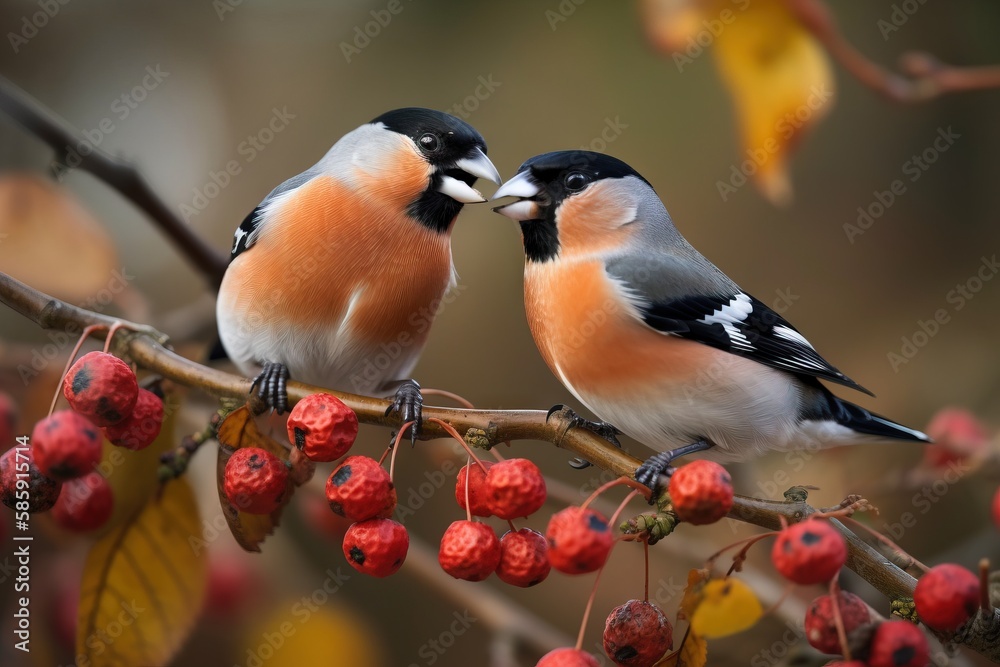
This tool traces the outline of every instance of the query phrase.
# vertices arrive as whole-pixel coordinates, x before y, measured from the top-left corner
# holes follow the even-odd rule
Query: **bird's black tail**
[[[924,433],[907,427],[874,413],[868,411],[856,405],[829,394],[828,403],[831,414],[828,416],[838,423],[860,433],[892,439],[929,443],[933,441]]]

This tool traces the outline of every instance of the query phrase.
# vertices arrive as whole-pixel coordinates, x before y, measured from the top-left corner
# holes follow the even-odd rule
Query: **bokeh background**
[[[460,111],[488,139],[490,157],[506,178],[529,156],[561,148],[596,147],[629,162],[655,186],[684,235],[744,288],[769,304],[793,294],[786,316],[837,366],[879,395],[849,398],[919,429],[944,405],[967,406],[990,425],[1000,420],[997,334],[1000,279],[989,280],[958,310],[948,293],[974,276],[999,249],[1000,91],[957,94],[914,105],[890,104],[836,68],[837,98],[823,122],[802,142],[790,168],[795,200],[776,208],[748,183],[723,199],[718,186],[744,158],[731,101],[708,48],[681,69],[647,43],[635,3],[606,0],[489,3],[400,0],[402,11],[348,59],[343,49],[387,2],[251,1],[140,3],[122,0],[68,1],[16,50],[11,41],[42,3],[9,0],[0,5],[0,71],[79,129],[97,131],[101,149],[130,158],[166,202],[219,250],[228,249],[234,228],[272,187],[313,164],[339,136],[390,108],[415,105]],[[104,310],[136,315],[163,329],[192,357],[203,354],[214,333],[213,297],[200,277],[138,210],[88,174],[71,170],[59,183],[107,233],[68,231],[7,179],[0,200],[0,267],[71,290],[113,285],[115,266],[129,283]],[[575,401],[550,374],[534,348],[523,316],[520,242],[515,225],[481,205],[465,207],[452,241],[461,290],[441,314],[415,375],[423,385],[456,391],[481,406],[542,408]],[[468,608],[410,567],[386,582],[350,576],[288,643],[262,664],[404,665],[533,664],[539,653],[505,643],[509,624],[484,617],[455,625]],[[953,483],[912,482],[921,448],[902,445],[768,458],[732,467],[738,493],[776,497],[790,484],[814,484],[813,503],[832,506],[848,493],[862,493],[883,510],[871,524],[890,528],[908,511],[917,522],[896,537],[923,562],[956,561],[971,567],[980,556],[1000,556],[987,508],[997,477],[977,474]],[[252,665],[269,625],[289,618],[293,603],[321,588],[330,570],[352,574],[306,492],[261,555],[243,555],[226,535],[212,542],[214,557],[238,602],[202,621],[175,664]],[[899,30],[884,35],[877,22],[889,19],[894,3],[854,1],[833,8],[845,35],[871,58],[891,66],[906,49],[928,50],[947,62],[966,65],[1000,63],[999,7],[988,0],[921,3]],[[13,651],[5,631],[0,660],[7,665],[71,664],[71,601],[86,545],[48,528],[35,563],[35,645],[30,657]],[[755,631],[712,643],[710,664],[822,664],[793,629],[804,605],[818,590],[798,591]],[[673,614],[686,573],[718,547],[753,530],[725,522],[707,529],[683,528],[655,550],[652,579],[660,601]],[[36,420],[54,385],[53,368],[25,385],[13,369],[48,339],[17,314],[0,313],[1,388],[23,403],[22,430]],[[592,579],[554,576],[540,588],[510,591],[491,579],[481,590],[496,591],[574,637]],[[641,594],[641,549],[618,549],[600,589],[585,645],[596,650],[601,620],[613,605]],[[48,172],[53,151],[0,115],[0,178]],[[443,441],[401,453],[400,499],[460,461]],[[565,452],[521,442],[514,449],[568,485],[561,504],[594,488],[599,473],[570,471]],[[458,514],[448,479],[406,523],[430,545]],[[898,178],[907,188],[861,236],[850,239],[844,229]],[[915,182],[902,170],[948,127],[959,136]],[[204,451],[192,469],[207,518],[218,515],[212,479],[214,453]],[[889,362],[940,308],[950,317],[905,364]],[[750,581],[766,599],[781,593],[760,549]],[[189,432],[201,427],[212,405],[194,394],[184,418]],[[851,575],[845,583],[885,613],[887,601]],[[384,448],[385,432],[365,429],[361,447],[373,454]],[[79,233],[103,251],[59,252]],[[221,188],[209,185],[231,160],[240,168]],[[0,602],[12,600],[11,576],[5,569]],[[122,104],[146,80],[142,102]],[[17,242],[18,253],[3,255],[3,244]]]

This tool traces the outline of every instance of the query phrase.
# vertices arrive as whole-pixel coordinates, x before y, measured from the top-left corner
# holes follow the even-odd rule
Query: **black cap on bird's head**
[[[408,107],[387,112],[372,120],[372,124],[381,124],[387,129],[410,138],[419,153],[432,167],[431,184],[410,206],[409,213],[425,225],[438,231],[446,231],[464,204],[487,201],[471,186],[480,177],[500,185],[501,180],[498,172],[486,155],[487,147],[484,139],[471,125],[452,115],[431,109]]]
[[[559,205],[568,198],[583,192],[592,184],[607,179],[634,177],[649,185],[648,181],[625,162],[602,153],[580,150],[568,150],[547,153],[532,157],[521,165],[516,174],[499,188],[492,199],[513,196],[518,198],[516,202],[494,208],[493,210],[520,223],[525,241],[525,249],[529,260],[540,261],[553,257],[558,251],[559,243],[555,217]]]

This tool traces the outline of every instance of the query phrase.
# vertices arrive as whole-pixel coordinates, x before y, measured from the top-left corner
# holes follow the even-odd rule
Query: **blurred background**
[[[684,236],[749,292],[782,311],[831,362],[879,396],[848,398],[916,428],[924,428],[941,407],[967,407],[989,426],[1000,421],[998,328],[1000,219],[1000,91],[962,93],[910,105],[890,104],[833,64],[836,94],[820,123],[799,141],[789,169],[794,198],[777,207],[749,183],[725,189],[747,156],[732,98],[708,45],[683,64],[649,45],[637,4],[606,0],[484,3],[399,0],[399,13],[385,14],[387,2],[241,1],[142,3],[118,1],[50,3],[9,0],[0,5],[0,72],[108,151],[130,159],[169,206],[217,249],[227,253],[235,227],[275,185],[311,166],[341,135],[393,107],[428,106],[461,115],[486,137],[491,158],[505,179],[530,155],[584,146],[628,161],[655,186]],[[351,575],[317,493],[301,493],[262,555],[243,555],[226,534],[211,543],[220,605],[201,622],[175,664],[211,664],[445,665],[534,664],[536,647],[510,648],[505,623],[475,616],[408,566],[389,581],[350,576],[300,625],[292,605],[323,587],[331,571]],[[141,212],[87,173],[65,170],[52,190],[52,150],[0,115],[0,268],[69,300],[149,322],[172,336],[179,350],[200,359],[214,336],[213,296],[202,279]],[[486,408],[541,408],[575,401],[545,367],[526,329],[521,292],[523,256],[516,226],[482,206],[466,206],[452,238],[460,289],[441,313],[415,375],[424,386],[449,389]],[[767,458],[732,467],[738,493],[777,498],[791,484],[814,484],[813,505],[834,505],[850,492],[864,495],[883,511],[869,521],[927,564],[950,560],[972,567],[981,556],[1000,557],[988,507],[997,476],[928,469],[920,447],[900,445]],[[988,0],[906,4],[905,21],[886,31],[896,4],[852,1],[833,7],[845,36],[872,59],[891,67],[902,52],[919,48],[960,66],[998,63],[1000,7]],[[72,664],[72,606],[86,543],[49,528],[35,568],[36,651],[25,657],[3,640],[0,659],[6,665]],[[462,459],[443,441],[400,452],[399,497],[425,499],[404,523],[434,548],[444,527],[459,517],[450,485],[436,476]],[[798,591],[755,631],[711,643],[709,664],[823,664],[794,630],[801,611],[818,590]],[[10,311],[0,314],[0,387],[22,405],[20,433],[43,414],[66,354],[25,382],[16,370],[51,340]],[[654,550],[652,584],[672,616],[687,573],[717,548],[755,530],[726,521],[708,529],[685,526]],[[554,575],[538,589],[512,590],[493,579],[479,589],[499,592],[569,637],[575,635],[592,579]],[[610,608],[642,593],[641,550],[627,544],[614,552],[584,645],[597,653],[601,623]],[[599,472],[569,470],[565,451],[519,442],[510,451],[530,457],[568,487],[552,509],[584,498],[600,481]],[[214,453],[205,450],[192,466],[206,520],[219,516],[213,481]],[[759,548],[750,582],[764,599],[776,599],[781,589]],[[207,397],[191,394],[179,432],[200,430],[213,407]],[[269,630],[289,619],[300,629],[284,647],[262,652]],[[845,584],[887,614],[886,599],[850,575]],[[360,448],[377,457],[388,434],[363,428]],[[905,185],[890,205],[873,208],[898,179]],[[392,19],[362,39],[365,24],[388,14]],[[9,571],[3,571],[2,604],[13,598]],[[626,447],[643,459],[649,452],[629,442]],[[915,524],[893,533],[907,513]],[[520,662],[500,662],[510,649]],[[943,324],[926,326],[943,309]],[[527,524],[544,530],[542,515]]]

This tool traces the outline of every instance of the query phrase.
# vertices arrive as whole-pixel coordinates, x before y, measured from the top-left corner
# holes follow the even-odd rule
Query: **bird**
[[[779,314],[741,288],[683,238],[650,182],[623,161],[605,154],[580,150],[550,152],[529,158],[492,198],[516,197],[515,201],[492,209],[519,223],[525,252],[524,287],[525,310],[532,336],[547,366],[572,394],[603,421],[584,423],[608,438],[618,429],[656,452],[637,469],[636,480],[655,490],[673,472],[673,460],[690,453],[721,462],[748,460],[773,450],[815,449],[844,444],[898,441],[930,442],[928,436],[835,396],[820,380],[872,394],[824,360],[806,338]]]
[[[287,384],[289,378],[326,388],[367,395],[395,396],[386,414],[397,412],[415,438],[420,425],[422,399],[419,384],[410,377],[446,292],[457,282],[450,242],[451,230],[464,204],[487,201],[472,185],[480,178],[500,184],[501,178],[487,154],[485,139],[471,125],[445,112],[410,106],[388,111],[342,136],[316,164],[273,189],[238,226],[217,301],[217,324],[223,349],[268,405],[280,414],[288,409]]]

